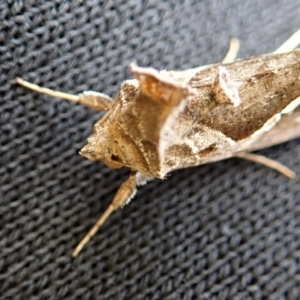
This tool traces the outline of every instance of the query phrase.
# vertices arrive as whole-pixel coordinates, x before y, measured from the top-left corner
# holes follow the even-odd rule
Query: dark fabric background
[[[161,69],[182,69],[221,61],[227,50],[230,37],[238,37],[241,41],[240,57],[270,52],[275,49],[300,27],[300,0],[238,1],[153,1],[0,1],[0,115],[1,129],[0,140],[0,299],[300,299],[300,194],[299,179],[291,181],[272,170],[249,162],[236,159],[174,172],[164,181],[156,180],[141,188],[131,204],[114,214],[74,261],[69,254],[108,205],[119,186],[127,178],[128,170],[110,170],[99,162],[90,162],[77,154],[92,130],[93,123],[103,114],[79,105],[37,94],[16,85],[13,79],[17,76],[48,87],[75,93],[91,89],[115,96],[122,81],[131,76],[127,64],[134,61],[143,66],[151,66]],[[287,165],[300,174],[300,141],[297,140],[259,152]]]

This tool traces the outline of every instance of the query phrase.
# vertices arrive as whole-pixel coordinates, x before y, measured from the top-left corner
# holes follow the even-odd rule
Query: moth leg
[[[275,51],[272,53],[282,53],[289,52],[297,48],[297,47],[300,43],[300,29],[296,32],[283,44]]]
[[[17,83],[29,89],[45,94],[55,97],[75,102],[87,106],[96,110],[109,110],[113,102],[113,99],[106,95],[101,93],[90,91],[86,91],[80,94],[76,95],[66,93],[45,88],[29,82],[21,79],[22,78],[16,78]]]
[[[274,160],[267,158],[267,157],[251,153],[245,152],[238,152],[240,153],[236,153],[234,156],[241,158],[258,163],[264,165],[277,171],[281,173],[291,179],[295,178],[296,177],[296,173],[282,164]]]
[[[227,53],[222,62],[223,64],[230,63],[235,61],[239,50],[240,44],[238,39],[237,38],[233,38],[230,40],[230,44],[229,49]]]
[[[121,185],[114,198],[112,202],[103,214],[94,225],[81,241],[72,253],[72,257],[76,257],[85,245],[92,237],[114,211],[125,205],[129,203],[129,201],[133,198],[137,191],[136,187],[137,183],[136,173],[132,173],[126,181]]]

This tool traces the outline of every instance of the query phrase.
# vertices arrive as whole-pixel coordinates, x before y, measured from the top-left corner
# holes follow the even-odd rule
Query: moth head
[[[99,145],[96,147],[91,144],[87,144],[89,145],[84,146],[79,153],[83,156],[90,160],[96,161],[99,160],[103,161],[108,167],[116,169],[124,166],[124,164],[119,156],[113,153],[108,148],[104,149],[100,146]],[[106,151],[108,155],[105,154]]]
[[[133,148],[137,145],[133,145],[126,135],[126,129],[130,124],[128,126],[128,119],[127,115],[128,107],[138,94],[138,84],[133,80],[128,80],[123,83],[120,91],[113,103],[111,107],[104,116],[104,117],[97,122],[94,126],[93,134],[88,139],[88,144],[81,149],[80,154],[81,155],[93,161],[102,160],[108,167],[115,168],[120,168],[124,166],[131,167],[135,164],[133,162],[136,152]]]
[[[162,133],[167,122],[177,117],[184,107],[186,98],[193,93],[192,89],[187,85],[179,82],[170,77],[167,73],[163,71],[159,72],[150,68],[141,68],[131,64],[131,69],[136,79],[124,81],[119,93],[110,109],[102,119],[95,124],[93,133],[88,140],[88,144],[81,150],[80,154],[91,160],[101,160],[108,166],[114,168],[118,168],[126,166],[150,175],[161,177],[153,168],[159,170]]]
[[[82,148],[79,154],[87,158],[87,159],[95,161],[100,160],[104,162],[108,167],[113,168],[121,168],[127,164],[122,160],[124,156],[119,145],[117,134],[117,130],[114,130],[113,125],[109,120],[110,114],[114,112],[112,109],[112,112],[108,111],[107,116],[105,116],[94,125],[94,131],[92,135],[88,139],[87,145]]]

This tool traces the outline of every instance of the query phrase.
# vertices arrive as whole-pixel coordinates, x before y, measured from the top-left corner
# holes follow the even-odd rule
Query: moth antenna
[[[136,192],[136,173],[133,173],[120,187],[115,196],[112,202],[106,210],[100,217],[98,220],[80,242],[71,255],[73,258],[77,257],[79,253],[82,249],[95,234],[98,230],[113,212],[119,208],[124,206],[129,203],[134,196]]]
[[[79,97],[76,95],[74,95],[58,91],[53,90],[46,88],[40,86],[29,82],[17,77],[16,79],[17,83],[27,88],[37,92],[45,94],[50,96],[67,100],[77,102]]]
[[[238,53],[239,52],[240,44],[239,39],[236,38],[232,38],[230,41],[229,49],[227,53],[222,62],[222,63],[227,64],[225,63],[230,63],[235,61]]]
[[[264,156],[259,155],[247,152],[239,152],[234,155],[234,156],[258,163],[264,165],[277,171],[281,173],[291,179],[293,179],[297,177],[296,173],[282,164],[274,160],[268,158]]]
[[[98,110],[107,110],[111,108],[113,101],[110,97],[104,94],[96,92],[90,91],[86,91],[80,94],[76,95],[71,94],[57,91],[34,84],[17,77],[16,80],[17,83],[25,87],[34,91],[54,97],[75,102],[92,108]]]

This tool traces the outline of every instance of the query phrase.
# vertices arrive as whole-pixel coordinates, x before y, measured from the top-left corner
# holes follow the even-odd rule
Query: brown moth
[[[279,163],[248,152],[270,146],[300,136],[300,113],[297,109],[300,102],[300,50],[293,50],[300,40],[300,30],[273,54],[260,56],[234,61],[238,48],[237,41],[233,40],[231,49],[223,63],[182,71],[160,71],[150,68],[142,68],[132,64],[131,69],[135,79],[125,81],[114,101],[109,96],[94,92],[84,92],[76,96],[43,88],[17,78],[18,83],[37,91],[83,104],[98,110],[107,110],[106,115],[94,125],[94,132],[88,139],[88,144],[81,149],[80,154],[91,160],[102,160],[108,167],[115,168],[127,167],[132,170],[131,175],[120,187],[109,207],[73,252],[71,256],[76,257],[79,252],[113,211],[127,204],[135,195],[137,187],[154,178],[162,179],[173,170],[195,166],[233,157],[241,157],[264,164],[277,170],[292,178],[296,174]]]

